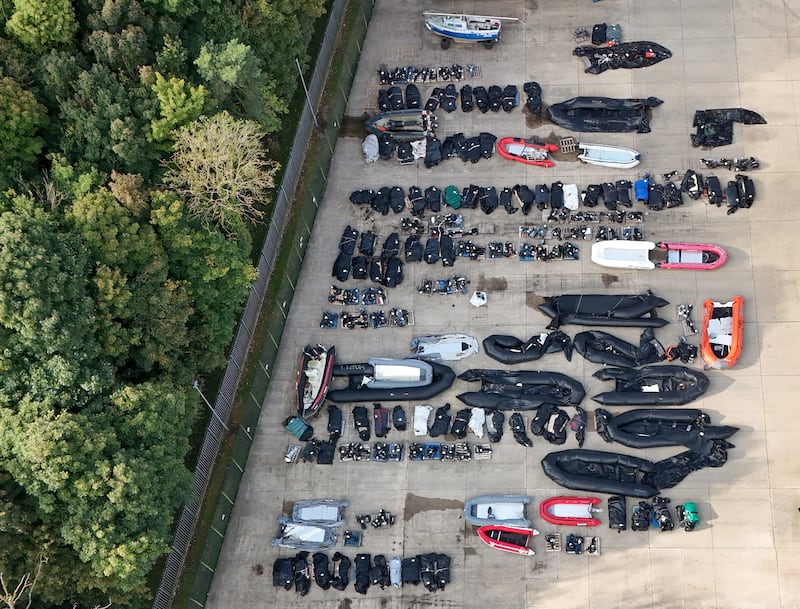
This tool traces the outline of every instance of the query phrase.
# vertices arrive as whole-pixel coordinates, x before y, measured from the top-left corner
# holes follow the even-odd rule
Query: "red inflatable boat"
[[[536,529],[503,525],[486,525],[478,528],[477,532],[480,539],[492,548],[525,556],[534,555],[535,551],[528,545],[533,536],[539,533]]]
[[[553,144],[520,138],[512,137],[508,137],[498,140],[496,147],[499,154],[505,159],[520,162],[531,165],[547,167],[553,167],[554,163],[549,157],[550,153],[558,151],[558,146]]]
[[[600,498],[593,497],[563,496],[557,496],[542,501],[540,505],[540,516],[547,522],[558,525],[573,526],[596,526],[600,524],[599,520],[593,516],[593,512],[600,511],[593,507],[601,502]]]

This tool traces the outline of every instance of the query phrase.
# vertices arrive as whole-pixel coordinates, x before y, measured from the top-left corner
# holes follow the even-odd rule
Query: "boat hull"
[[[734,365],[740,356],[742,348],[743,316],[743,297],[737,295],[731,301],[724,303],[708,300],[704,301],[704,315],[701,332],[701,339],[700,352],[703,359],[710,368],[717,369],[726,369]]]
[[[296,388],[298,416],[305,419],[313,416],[318,413],[326,397],[332,376],[335,359],[335,346],[326,348],[320,345],[306,347],[301,356]]]
[[[385,400],[425,400],[434,397],[451,386],[455,378],[455,372],[449,367],[436,361],[432,361],[428,364],[432,369],[431,380],[428,384],[419,386],[397,385],[389,387],[364,386],[363,381],[364,374],[370,374],[373,368],[368,364],[354,364],[336,367],[335,376],[349,376],[348,388],[330,390],[327,395],[327,399],[334,402],[379,402]],[[407,363],[414,360],[405,359],[395,361]]]
[[[718,245],[703,243],[667,242],[659,242],[656,247],[667,252],[668,259],[666,263],[659,263],[658,267],[664,269],[703,270],[714,270],[724,265],[729,255],[723,248]]]
[[[477,532],[480,539],[489,546],[495,549],[520,555],[529,556],[536,554],[534,550],[528,546],[531,538],[539,533],[536,529],[524,527],[516,527],[504,525],[487,525],[479,527]]]
[[[490,17],[474,15],[450,14],[424,14],[425,27],[432,32],[442,37],[456,42],[473,43],[477,42],[492,43],[499,40],[501,29],[501,21]]]
[[[578,155],[578,159],[586,163],[599,166],[620,169],[629,169],[639,165],[641,158],[639,153],[635,150],[622,147],[598,144],[582,143],[578,143],[578,149],[582,151]]]
[[[506,137],[497,141],[496,148],[499,155],[508,160],[519,162],[530,165],[546,167],[554,167],[554,162],[549,158],[549,154],[558,150],[557,145],[522,138],[510,137]]]
[[[595,497],[561,496],[557,496],[545,500],[540,503],[540,516],[546,521],[552,524],[568,526],[596,526],[600,524],[599,520],[592,515],[592,507],[600,503],[600,499]]]
[[[465,521],[474,526],[483,526],[502,525],[528,528],[531,524],[530,520],[524,517],[525,506],[532,501],[531,497],[518,495],[484,495],[468,499],[465,503],[464,513]]]
[[[395,140],[404,141],[411,141],[423,139],[429,136],[434,136],[437,124],[435,116],[426,110],[412,109],[404,109],[381,113],[371,117],[363,124],[366,132],[378,135],[388,132]]]
[[[478,352],[478,342],[474,337],[463,334],[444,334],[419,337],[412,340],[411,345],[413,356],[422,360],[445,361],[456,361],[474,354]]]
[[[670,270],[714,270],[725,264],[728,256],[726,251],[718,245],[702,243],[634,241],[622,240],[597,241],[592,245],[591,258],[594,263],[604,267],[633,270],[652,270],[656,268]],[[666,254],[666,259],[662,261],[657,259],[657,253]]]

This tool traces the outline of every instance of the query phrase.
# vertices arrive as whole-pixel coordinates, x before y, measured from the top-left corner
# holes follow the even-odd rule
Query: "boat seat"
[[[733,319],[731,316],[722,318],[710,319],[708,323],[708,330],[709,342],[715,344],[727,346],[731,346],[732,342]]]
[[[694,250],[670,250],[668,253],[668,263],[680,263],[701,264],[704,262],[702,252]]]
[[[545,160],[547,157],[547,151],[539,149],[532,148],[528,148],[524,150],[523,155],[526,160]]]

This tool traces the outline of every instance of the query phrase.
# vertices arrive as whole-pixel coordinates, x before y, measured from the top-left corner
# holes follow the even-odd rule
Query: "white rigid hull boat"
[[[629,169],[638,165],[640,161],[640,153],[632,149],[621,147],[608,145],[585,143],[582,142],[577,145],[579,150],[578,159],[586,163],[606,167],[622,169]]]

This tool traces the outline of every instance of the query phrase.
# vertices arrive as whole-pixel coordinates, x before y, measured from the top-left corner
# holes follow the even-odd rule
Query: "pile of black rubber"
[[[310,553],[303,550],[292,557],[278,558],[273,565],[273,586],[293,590],[302,597],[309,593],[312,580],[323,590],[333,589],[344,591],[352,580],[354,590],[360,594],[366,594],[370,588],[400,587],[407,584],[416,586],[421,584],[430,592],[444,590],[451,580],[451,557],[447,554],[431,552],[401,559],[395,571],[384,554],[358,553],[353,560],[339,552],[335,553],[331,559],[323,552]]]
[[[333,264],[332,276],[341,281],[346,281],[351,277],[360,280],[367,279],[387,287],[395,287],[401,284],[404,278],[403,269],[403,262],[400,257],[400,243],[398,233],[391,233],[384,242],[380,255],[376,255],[375,246],[376,236],[370,231],[362,233],[359,242],[359,232],[349,225],[343,231],[339,244],[339,253]],[[405,197],[401,193],[399,201],[401,205],[405,206]],[[356,245],[358,241],[358,251],[356,254]]]

